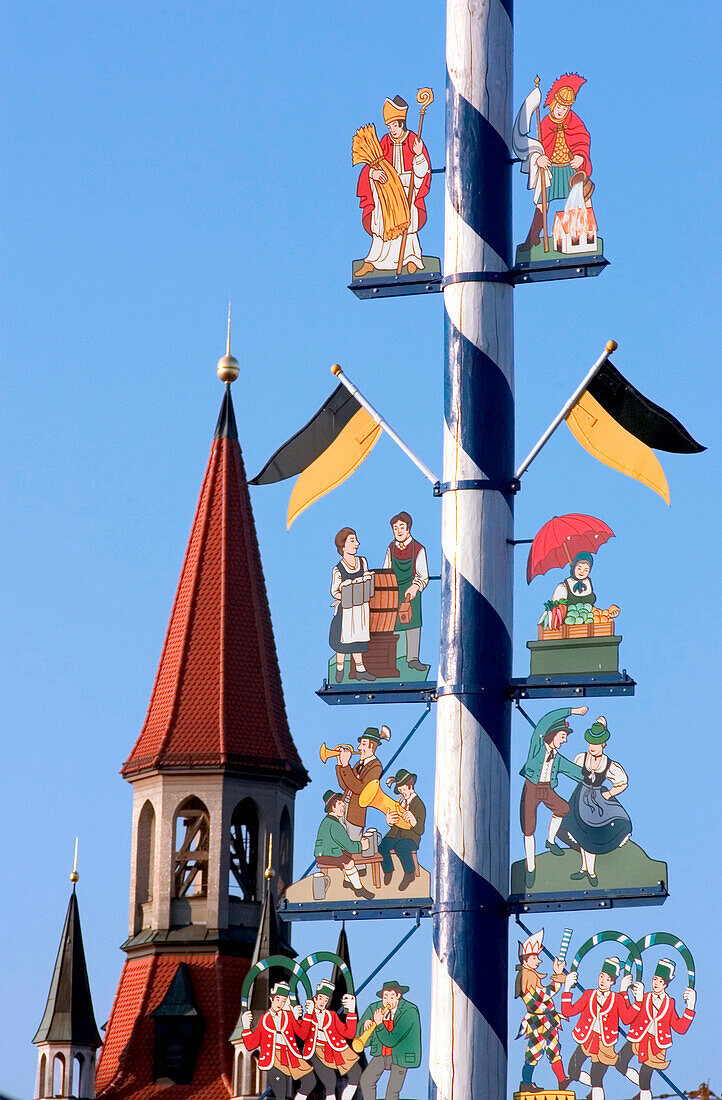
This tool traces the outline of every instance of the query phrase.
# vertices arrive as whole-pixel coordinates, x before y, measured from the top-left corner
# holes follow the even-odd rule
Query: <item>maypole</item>
[[[503,1100],[506,1094],[509,808],[510,705],[505,696],[511,677],[513,493],[513,291],[506,275],[511,264],[511,184],[512,0],[447,0],[447,123],[445,276],[444,280],[446,365],[442,526],[442,613],[438,700],[435,823],[435,898],[430,1073],[430,1096],[451,1100]]]

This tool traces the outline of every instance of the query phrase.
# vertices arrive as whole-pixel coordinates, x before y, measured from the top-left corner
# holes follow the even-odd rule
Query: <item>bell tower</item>
[[[207,1100],[226,1100],[232,1093],[233,1051],[229,1041],[238,1013],[241,983],[250,965],[264,901],[264,855],[272,835],[280,883],[290,882],[295,793],[309,781],[289,731],[267,598],[230,388],[240,369],[230,352],[230,313],[228,347],[217,368],[225,390],[148,710],[141,732],[120,772],[133,788],[129,926],[125,961],[98,1067],[97,1094],[106,1098],[147,1096],[160,1081],[174,1100],[174,1086],[191,1086]]]
[[[34,1095],[37,1100],[46,1097],[76,1098],[90,1100],[95,1097],[95,1056],[101,1041],[94,1015],[84,952],[76,892],[77,874],[77,846],[76,842],[76,863],[70,878],[73,884],[43,1018],[33,1040],[38,1049],[38,1065]]]

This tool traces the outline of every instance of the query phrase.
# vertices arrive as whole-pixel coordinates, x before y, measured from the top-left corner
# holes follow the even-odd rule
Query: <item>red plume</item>
[[[548,108],[551,104],[557,91],[562,87],[570,87],[576,96],[581,86],[585,83],[587,79],[575,73],[566,73],[557,78],[553,83],[547,96],[544,106]]]

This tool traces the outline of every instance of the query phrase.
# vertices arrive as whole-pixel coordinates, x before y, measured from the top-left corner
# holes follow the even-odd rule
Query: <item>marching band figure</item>
[[[402,511],[391,518],[390,523],[395,538],[387,548],[383,568],[392,569],[397,579],[400,605],[404,603],[410,604],[410,618],[405,622],[398,616],[395,630],[405,632],[406,644],[406,662],[411,670],[427,673],[430,666],[419,661],[422,618],[421,593],[428,583],[429,577],[427,558],[424,546],[411,537],[412,518],[408,512]]]
[[[687,1032],[695,1015],[696,993],[693,988],[686,988],[683,993],[685,1011],[681,1017],[677,1014],[675,1001],[667,993],[667,987],[674,976],[675,966],[669,959],[661,959],[654,972],[650,991],[645,995],[639,1012],[629,1029],[628,1040],[621,1049],[616,1067],[618,1071],[639,1085],[639,1100],[651,1100],[651,1077],[654,1070],[666,1070],[670,1064],[667,1055],[672,1043],[672,1031],[682,1035]],[[640,1066],[638,1073],[629,1067],[630,1060],[635,1054],[638,1058]]]
[[[591,1100],[604,1100],[603,1080],[608,1067],[617,1063],[618,1054],[615,1048],[619,1038],[619,1023],[631,1024],[640,1012],[643,990],[641,983],[632,983],[631,974],[626,974],[621,981],[619,992],[612,990],[622,968],[619,958],[613,957],[604,960],[595,990],[586,990],[576,1002],[572,1003],[572,989],[579,979],[575,970],[566,976],[561,1002],[562,1015],[566,1018],[581,1017],[571,1033],[578,1044],[569,1062],[568,1081],[579,1081],[583,1065],[588,1057],[591,1061]],[[631,985],[634,999],[631,1003],[626,994]]]
[[[393,272],[404,265],[410,275],[419,271],[424,264],[417,234],[427,220],[425,201],[431,182],[431,171],[429,154],[422,140],[406,128],[408,105],[399,95],[392,100],[387,98],[383,108],[383,118],[389,132],[380,138],[380,147],[383,157],[382,163],[362,165],[357,190],[364,228],[371,237],[371,247],[362,265],[354,273],[354,278],[361,278],[377,270]],[[384,226],[383,209],[379,199],[378,187],[387,184],[387,173],[383,168],[384,161],[391,165],[400,179],[404,192],[408,193],[413,174],[412,194],[408,230],[402,233],[399,227]],[[399,266],[402,241],[405,249]]]
[[[342,1091],[340,1100],[351,1100],[361,1079],[361,1071],[358,1055],[347,1045],[356,1035],[357,1018],[355,997],[349,994],[343,995],[342,1004],[347,1013],[344,1021],[336,1012],[329,1010],[328,1005],[336,987],[329,981],[323,980],[317,985],[315,998],[306,1002],[305,1013],[299,1025],[299,1032],[304,1042],[303,1057],[310,1062],[316,1077],[326,1092],[327,1097],[335,1097],[337,1076],[346,1077],[348,1082]]]
[[[296,1014],[300,1015],[300,1005],[293,1010],[289,1009],[290,986],[284,982],[279,982],[271,989],[270,1008],[262,1016],[257,1026],[253,1029],[253,1013],[247,1010],[242,1017],[243,1030],[242,1041],[248,1051],[259,1049],[259,1068],[267,1072],[269,1084],[273,1092],[274,1100],[286,1100],[288,1079],[300,1080],[299,1096],[307,1097],[315,1084],[316,1078],[311,1066],[301,1055],[295,1037],[301,1037],[302,1033]]]
[[[366,1010],[360,1022],[360,1035],[370,1034],[369,1053],[371,1058],[361,1076],[362,1100],[376,1100],[378,1081],[385,1070],[390,1073],[385,1095],[386,1100],[398,1100],[408,1069],[419,1067],[421,1060],[421,1027],[418,1007],[403,997],[409,988],[394,981],[385,981],[377,996],[381,1000],[372,1003]]]
[[[413,855],[418,849],[425,827],[426,807],[416,792],[414,785],[418,776],[401,768],[394,777],[387,779],[387,785],[394,788],[394,793],[400,797],[400,805],[407,813],[407,818],[411,823],[411,829],[403,829],[398,826],[399,814],[394,811],[387,812],[387,821],[391,827],[379,844],[379,852],[382,856],[382,868],[385,885],[389,885],[393,875],[393,863],[391,853],[395,851],[405,874],[399,884],[399,891],[405,891],[415,878],[416,872]]]
[[[521,1092],[537,1092],[541,1090],[532,1083],[534,1070],[545,1052],[561,1088],[565,1080],[565,1076],[558,1035],[561,1025],[561,1018],[553,999],[563,981],[563,963],[556,959],[553,964],[553,972],[548,989],[542,982],[545,975],[539,973],[540,957],[544,933],[543,929],[518,945],[519,960],[514,995],[522,999],[526,1009],[517,1037],[526,1036],[527,1042],[521,1081],[519,1088]]]

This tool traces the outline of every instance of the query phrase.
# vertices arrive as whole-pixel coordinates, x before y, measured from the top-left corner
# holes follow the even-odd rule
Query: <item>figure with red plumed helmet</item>
[[[549,90],[544,105],[549,111],[541,118],[539,107],[541,96],[537,80],[535,88],[526,99],[516,119],[512,142],[515,154],[521,159],[521,171],[529,175],[529,188],[534,190],[535,211],[526,241],[520,247],[520,251],[529,251],[538,243],[545,225],[545,211],[553,200],[567,200],[576,184],[584,204],[588,205],[594,188],[591,178],[590,135],[585,125],[572,108],[585,78],[575,73],[565,73],[556,79]],[[537,118],[537,138],[532,137],[530,132],[533,115]]]

